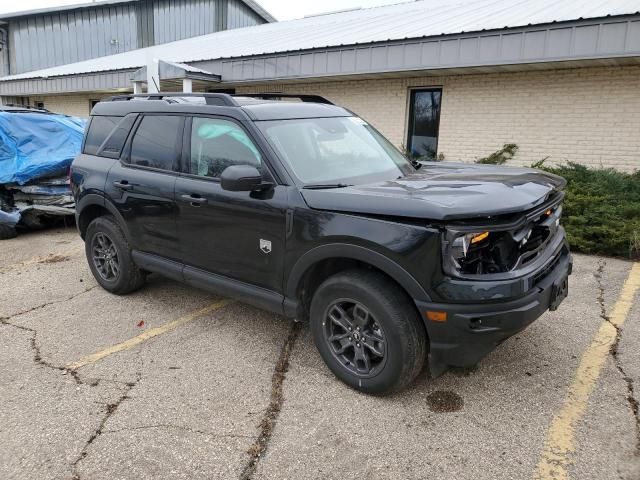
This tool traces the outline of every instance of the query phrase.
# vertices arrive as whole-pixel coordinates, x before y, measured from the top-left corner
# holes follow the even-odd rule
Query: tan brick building
[[[438,155],[452,161],[471,161],[494,152],[506,143],[516,143],[520,149],[512,164],[528,165],[545,158],[556,163],[569,161],[630,171],[640,168],[640,13],[621,10],[628,2],[614,0],[603,7],[600,2],[568,1],[562,14],[547,2],[533,1],[507,29],[499,14],[500,1],[490,20],[468,18],[469,4],[442,12],[437,1],[422,1],[221,32],[151,48],[146,54],[132,52],[0,80],[0,95],[17,92],[16,83],[29,85],[21,96],[52,110],[87,117],[93,102],[116,92],[134,91],[132,81],[144,91],[149,72],[145,57],[179,63],[186,71],[156,77],[163,90],[180,90],[183,84],[196,91],[287,92],[319,94],[350,109],[372,123],[397,145],[405,147],[418,155]],[[461,25],[449,26],[450,32],[431,36],[448,19]],[[466,31],[463,26],[476,19],[484,30]],[[104,68],[124,77],[107,80]],[[415,19],[413,32],[408,29],[406,18]],[[60,89],[65,80],[74,85]],[[377,40],[381,36],[392,35],[390,40]]]

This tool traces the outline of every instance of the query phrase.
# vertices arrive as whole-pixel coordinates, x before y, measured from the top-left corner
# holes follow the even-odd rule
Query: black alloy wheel
[[[116,247],[112,239],[105,232],[99,232],[93,237],[91,247],[93,264],[99,274],[104,280],[112,282],[117,280],[120,273],[120,261]]]
[[[354,389],[371,394],[383,394],[403,389],[420,373],[427,353],[427,338],[424,325],[412,300],[400,286],[381,273],[364,269],[355,269],[341,272],[329,277],[317,287],[312,298],[309,315],[312,336],[318,351],[330,370],[341,380]]]
[[[341,299],[329,306],[326,313],[323,331],[325,340],[336,359],[347,369],[356,376],[365,378],[374,375],[385,366],[386,354],[386,342],[384,333],[367,307],[362,304],[351,299]]]

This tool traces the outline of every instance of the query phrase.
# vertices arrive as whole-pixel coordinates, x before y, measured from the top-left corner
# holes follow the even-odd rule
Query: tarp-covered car
[[[16,236],[16,227],[37,228],[44,226],[52,219],[74,214],[74,203],[69,186],[67,173],[72,160],[80,152],[83,139],[85,120],[29,107],[0,106],[0,239]]]

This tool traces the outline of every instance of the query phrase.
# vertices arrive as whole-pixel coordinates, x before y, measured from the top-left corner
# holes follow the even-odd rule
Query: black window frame
[[[235,118],[230,116],[210,114],[190,114],[186,119],[184,127],[183,144],[183,153],[180,168],[181,176],[217,183],[220,183],[220,177],[201,176],[190,172],[191,149],[191,138],[193,122],[193,118],[202,118],[224,120],[235,124],[244,131],[247,136],[261,155],[262,175],[264,181],[275,182],[275,177],[268,160],[268,158],[261,144],[247,127],[242,122]]]
[[[186,121],[188,117],[187,114],[162,112],[140,113],[130,132],[120,157],[121,164],[126,167],[171,174],[180,174],[184,156],[184,133]],[[131,154],[133,142],[140,127],[145,117],[153,117],[151,116],[178,117],[182,120],[178,129],[183,131],[177,135],[176,154],[176,158],[173,166],[171,170],[148,166],[133,164],[131,162]]]
[[[420,93],[431,92],[436,91],[440,93],[440,103],[437,116],[437,132],[434,152],[437,157],[440,133],[439,133],[443,96],[443,87],[439,86],[432,87],[425,87],[409,88],[409,94],[408,123],[406,137],[406,149],[409,154],[412,152],[413,145],[412,144],[412,140],[414,128],[415,110],[415,96]]]

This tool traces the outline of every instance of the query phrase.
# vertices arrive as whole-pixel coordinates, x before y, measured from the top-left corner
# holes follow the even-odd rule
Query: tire
[[[425,328],[411,300],[400,287],[380,273],[361,270],[352,270],[332,276],[319,286],[311,302],[310,317],[312,336],[322,358],[333,373],[341,380],[354,389],[371,394],[382,394],[400,390],[409,385],[422,370],[427,352],[427,337]]]
[[[145,281],[145,273],[135,265],[131,256],[131,250],[125,236],[113,217],[109,216],[101,216],[92,221],[87,228],[85,240],[85,251],[90,268],[95,279],[105,290],[118,295],[128,294],[141,288]]]
[[[5,224],[0,224],[0,240],[3,240],[15,238],[17,236],[17,232],[15,228],[13,226]]]

